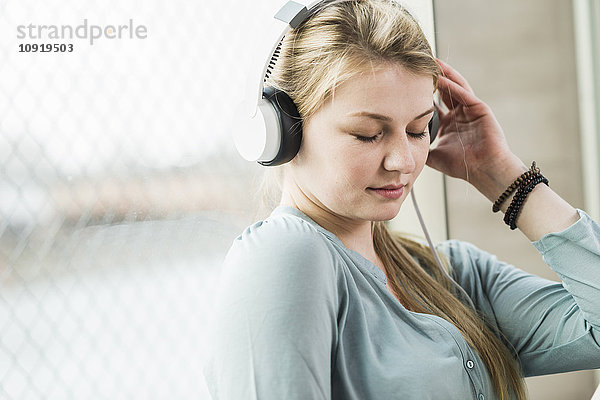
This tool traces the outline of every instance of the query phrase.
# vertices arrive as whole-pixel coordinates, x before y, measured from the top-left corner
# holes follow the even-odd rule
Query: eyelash
[[[381,131],[376,135],[371,137],[367,137],[358,135],[354,135],[359,141],[369,143],[374,142],[376,139],[382,132]],[[426,136],[427,132],[428,131],[426,131],[419,133],[415,133],[407,132],[408,135],[416,139],[422,139]]]

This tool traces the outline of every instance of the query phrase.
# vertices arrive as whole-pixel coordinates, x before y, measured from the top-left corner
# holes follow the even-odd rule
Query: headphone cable
[[[443,266],[437,252],[434,247],[431,239],[419,209],[416,200],[414,186],[411,190],[411,196],[415,210],[421,226],[434,257],[438,266],[441,271],[465,297],[471,307],[476,311],[476,308],[470,297],[462,287],[451,277]]]

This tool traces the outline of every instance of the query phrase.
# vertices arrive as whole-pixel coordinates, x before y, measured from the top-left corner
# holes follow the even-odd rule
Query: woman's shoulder
[[[234,240],[225,258],[226,267],[230,268],[251,270],[257,272],[262,271],[270,273],[278,271],[289,273],[295,270],[320,274],[325,274],[332,271],[333,261],[332,249],[323,234],[308,222],[296,216],[288,214],[277,214],[256,222],[245,228]]]
[[[310,246],[325,245],[325,239],[322,234],[312,225],[308,222],[294,215],[288,214],[272,215],[263,220],[258,221],[248,226],[234,239],[233,246],[242,246],[246,248],[253,248],[257,249],[264,248],[283,247],[288,248],[292,247],[299,248]]]

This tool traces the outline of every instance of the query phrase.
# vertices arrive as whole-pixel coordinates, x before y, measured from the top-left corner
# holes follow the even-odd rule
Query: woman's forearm
[[[532,241],[539,240],[544,234],[560,231],[570,226],[579,219],[578,212],[547,185],[539,183],[527,197],[516,221],[517,227]],[[486,173],[482,173],[473,183],[481,193],[493,203],[515,179],[528,169],[516,156],[514,159],[501,163]],[[514,193],[502,203],[500,207],[501,212],[505,213],[515,193]],[[551,178],[549,178],[550,186],[552,183]]]

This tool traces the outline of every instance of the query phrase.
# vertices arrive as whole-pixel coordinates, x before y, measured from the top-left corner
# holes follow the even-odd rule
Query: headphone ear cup
[[[430,136],[430,144],[433,142],[437,135],[439,127],[439,115],[437,109],[435,107],[433,116],[428,125],[429,132]]]
[[[287,93],[273,87],[265,87],[263,90],[263,98],[267,99],[272,105],[277,115],[279,123],[279,130],[281,137],[279,149],[275,157],[269,161],[258,161],[259,164],[266,166],[277,166],[289,162],[298,152],[300,147],[302,136],[302,120],[296,106]]]

